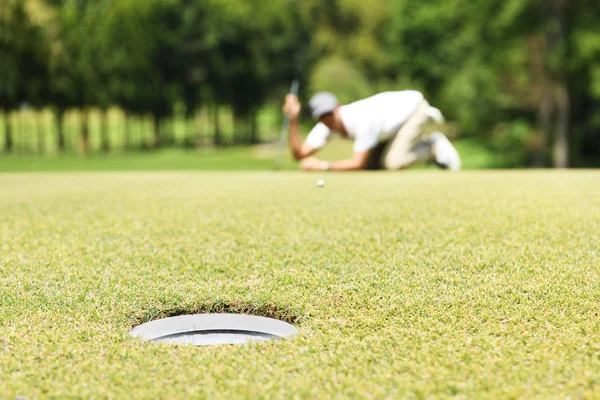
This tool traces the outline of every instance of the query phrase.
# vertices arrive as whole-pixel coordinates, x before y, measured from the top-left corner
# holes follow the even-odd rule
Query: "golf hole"
[[[298,330],[291,324],[276,319],[244,314],[196,314],[192,315],[182,315],[155,320],[145,323],[134,328],[130,331],[130,335],[141,338],[142,340],[176,344],[188,344],[196,346],[231,344],[240,344],[292,337],[298,334]]]

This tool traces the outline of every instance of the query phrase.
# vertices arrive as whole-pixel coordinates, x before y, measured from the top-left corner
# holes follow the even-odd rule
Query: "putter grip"
[[[290,93],[296,95],[298,94],[299,85],[299,81],[298,79],[294,79],[292,82],[290,90]]]

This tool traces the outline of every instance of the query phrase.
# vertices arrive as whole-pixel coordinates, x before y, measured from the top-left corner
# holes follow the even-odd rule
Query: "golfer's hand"
[[[300,113],[301,109],[301,105],[296,95],[288,94],[286,97],[285,102],[283,108],[283,112],[288,115],[291,120],[297,119]]]
[[[322,162],[318,159],[315,157],[307,157],[303,159],[302,158],[301,165],[302,169],[306,171],[316,171],[321,170]]]

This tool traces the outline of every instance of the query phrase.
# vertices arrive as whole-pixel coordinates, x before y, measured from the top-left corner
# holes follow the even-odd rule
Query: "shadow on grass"
[[[134,315],[132,327],[151,321],[164,318],[183,315],[214,313],[246,314],[271,318],[283,321],[292,324],[301,323],[305,317],[298,308],[282,306],[271,302],[266,302],[236,299],[228,301],[224,300],[218,300],[211,302],[203,302],[188,304],[184,304],[179,306],[171,305],[162,307],[158,306],[150,308],[146,311],[139,312]]]

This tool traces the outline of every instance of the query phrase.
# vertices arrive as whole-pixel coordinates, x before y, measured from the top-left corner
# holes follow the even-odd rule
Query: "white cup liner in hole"
[[[129,333],[135,337],[139,337],[144,340],[178,344],[189,344],[197,346],[227,344],[241,344],[253,341],[263,341],[291,337],[298,334],[298,330],[293,326],[283,321],[264,317],[242,314],[196,314],[176,316],[148,322],[133,328]]]

